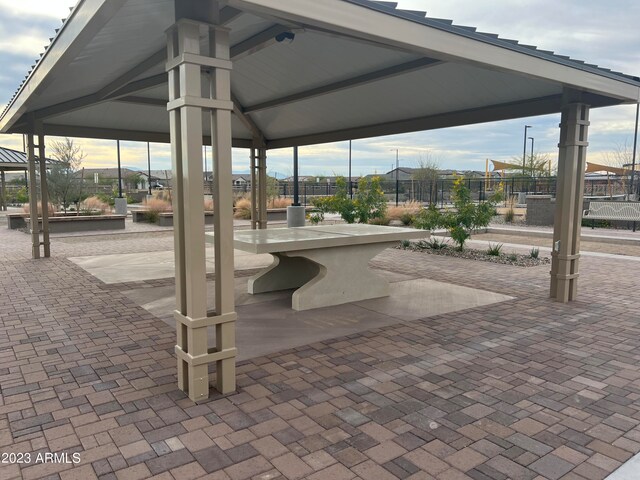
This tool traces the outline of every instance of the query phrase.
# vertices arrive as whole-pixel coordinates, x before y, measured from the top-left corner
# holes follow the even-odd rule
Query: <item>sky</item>
[[[399,0],[398,8],[427,11],[429,16],[454,20],[454,24],[474,26],[483,31],[497,33],[501,36],[629,74],[640,76],[640,3],[635,0],[483,0]],[[557,158],[559,114],[352,141],[352,170],[354,175],[387,172],[395,166],[397,149],[400,166],[415,167],[422,161],[436,162],[443,169],[470,170],[484,170],[486,158],[504,161],[522,157],[524,125],[532,125],[527,135],[535,138],[535,152]],[[73,0],[0,0],[0,97],[0,105],[5,105],[16,90],[22,79],[68,13]],[[635,125],[635,106],[628,105],[591,110],[588,161],[606,163],[615,151],[632,145]],[[328,144],[300,147],[300,175],[346,175],[348,167],[348,141]],[[112,167],[116,165],[116,141],[75,139],[86,154],[83,167]],[[136,142],[121,142],[122,166],[147,169],[147,144]],[[270,174],[280,177],[292,175],[292,148],[268,151],[268,169]],[[170,153],[167,145],[151,143],[152,169],[171,169]],[[233,149],[233,172],[242,173],[248,171],[248,150]],[[22,150],[22,136],[0,135],[0,146]],[[211,153],[207,154],[210,169]],[[527,152],[532,147],[528,141]]]

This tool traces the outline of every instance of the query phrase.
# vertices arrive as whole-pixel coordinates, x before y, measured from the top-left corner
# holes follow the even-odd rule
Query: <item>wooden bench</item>
[[[278,290],[297,289],[292,295],[292,308],[297,311],[381,297],[389,295],[389,282],[369,269],[368,262],[384,249],[395,246],[402,240],[424,238],[430,236],[427,231],[404,228],[359,224],[339,224],[288,228],[236,231],[234,237],[234,245],[237,249],[257,254],[268,253],[275,257],[272,265],[249,279],[247,293],[254,294]],[[207,237],[210,242],[213,236],[207,233]]]
[[[640,221],[640,202],[589,202],[589,210],[584,210],[582,219],[618,221]]]

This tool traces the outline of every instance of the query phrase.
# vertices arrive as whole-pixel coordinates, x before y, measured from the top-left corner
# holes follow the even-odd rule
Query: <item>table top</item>
[[[395,242],[406,239],[426,238],[430,235],[428,231],[407,228],[362,224],[337,224],[286,228],[278,228],[259,230],[243,230],[234,232],[234,245],[236,249],[258,254],[333,247],[374,243]],[[207,234],[208,238],[212,236],[211,232]]]

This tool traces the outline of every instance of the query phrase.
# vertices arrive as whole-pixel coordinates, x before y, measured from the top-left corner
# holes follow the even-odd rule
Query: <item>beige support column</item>
[[[579,273],[579,255],[584,185],[584,175],[586,160],[586,150],[588,145],[589,105],[574,101],[566,104],[562,111],[559,151],[555,216],[550,289],[550,296],[558,301],[565,303],[577,299],[577,284]]]
[[[1,193],[0,198],[0,204],[3,211],[7,211],[6,187],[5,171],[4,170],[0,170],[0,189]]]
[[[32,258],[36,259],[40,259],[40,231],[37,205],[38,199],[37,190],[36,162],[35,153],[34,136],[30,133],[26,135],[27,143],[27,157],[29,177],[29,195],[30,217],[30,223],[32,243]]]
[[[251,181],[251,225],[252,229],[256,229],[258,223],[257,196],[257,181],[256,168],[257,170],[256,161],[256,149],[251,147],[250,152],[250,159]]]
[[[266,148],[258,148],[258,155],[257,157],[258,163],[258,221],[259,229],[267,229],[267,178],[266,155]]]
[[[235,318],[233,291],[233,249],[231,173],[231,124],[230,113],[233,107],[230,97],[228,31],[199,21],[180,19],[168,32],[168,58],[166,69],[168,73],[169,93],[170,130],[172,146],[175,255],[176,273],[176,320],[177,340],[175,349],[178,360],[178,385],[195,402],[209,397],[208,364],[217,363],[217,387],[223,394],[235,390]],[[202,158],[203,109],[212,111],[212,126],[214,159],[216,224],[214,228],[216,245],[216,312],[207,312],[206,267],[204,231],[204,194]],[[200,35],[212,36],[212,52],[218,56],[214,59],[200,51]],[[215,97],[203,98],[202,69],[213,71],[208,89]],[[216,347],[209,348],[208,329],[211,325],[216,327]]]
[[[48,210],[49,199],[48,190],[46,166],[45,145],[45,139],[43,133],[38,133],[38,144],[40,171],[40,187],[42,210],[42,242],[44,254],[44,257],[50,257],[49,219]]]
[[[234,265],[233,210],[232,168],[232,143],[231,114],[232,110],[230,69],[230,64],[227,68],[220,67],[211,70],[210,79],[210,100],[221,102],[229,102],[231,109],[215,108],[210,110],[214,181],[214,202],[216,209],[214,220],[215,284],[215,312],[217,321],[215,325],[216,350],[221,356],[216,361],[216,388],[224,394],[236,390],[235,375],[235,322]],[[224,61],[230,61],[229,29],[218,27],[209,27],[209,56]]]

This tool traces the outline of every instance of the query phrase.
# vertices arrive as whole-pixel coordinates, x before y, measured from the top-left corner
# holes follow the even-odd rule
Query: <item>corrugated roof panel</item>
[[[130,69],[134,65],[150,56],[165,44],[165,30],[172,24],[173,8],[173,0],[129,0],[83,49],[81,53],[66,67],[65,74],[52,79],[47,88],[46,99],[36,97],[33,101],[33,108],[41,108],[95,92]],[[83,82],[69,82],[68,78],[82,77]]]
[[[515,84],[509,75],[460,64],[446,63],[404,75],[332,94],[306,100],[281,107],[252,113],[263,128],[266,136],[271,139],[308,134],[318,130],[331,131],[355,126],[362,126],[418,117],[443,113],[511,102],[534,97],[542,97],[562,93],[560,87],[532,79],[523,79]]]
[[[235,62],[232,77],[235,93],[245,106],[258,103],[285,95],[307,90],[311,88],[353,77],[412,60],[420,57],[416,55],[383,48],[311,31],[296,34],[295,40],[291,43],[279,43]]]

